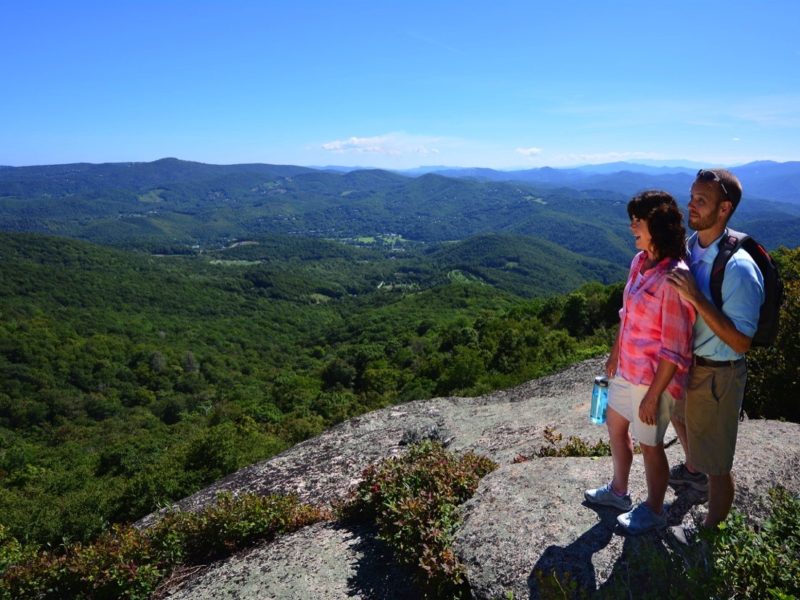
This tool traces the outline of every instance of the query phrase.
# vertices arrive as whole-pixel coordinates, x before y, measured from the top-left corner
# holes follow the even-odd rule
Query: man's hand
[[[695,280],[692,274],[689,270],[681,268],[673,268],[667,275],[667,281],[684,299],[692,304],[696,308],[699,299],[702,295],[698,288]]]
[[[715,335],[737,353],[742,354],[749,350],[752,338],[739,331],[728,316],[701,293],[692,274],[688,270],[675,268],[667,274],[667,282],[688,302],[692,305]]]

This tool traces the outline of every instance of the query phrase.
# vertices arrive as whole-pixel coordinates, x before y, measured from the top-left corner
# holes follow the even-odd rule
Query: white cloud
[[[411,135],[403,133],[389,133],[381,135],[368,137],[360,137],[354,136],[344,139],[334,140],[320,144],[323,150],[340,154],[352,153],[363,154],[372,154],[397,157],[407,155],[418,155],[425,156],[439,154],[440,150],[435,145],[443,141],[442,138],[427,136]]]
[[[322,144],[324,150],[340,153],[352,151],[362,153],[371,153],[391,155],[396,155],[399,153],[391,147],[390,142],[387,136],[363,137],[356,137],[354,136],[344,140],[336,140]]]
[[[516,152],[530,158],[531,157],[536,156],[542,153],[544,151],[540,148],[536,147],[530,147],[526,148],[516,148]]]
[[[414,153],[426,156],[432,154],[439,154],[439,150],[435,148],[428,148],[424,146],[421,146],[414,149]]]

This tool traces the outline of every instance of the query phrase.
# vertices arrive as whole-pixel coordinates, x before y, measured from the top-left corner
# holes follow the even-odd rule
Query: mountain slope
[[[548,289],[560,293],[566,293],[589,281],[598,281],[602,283],[611,283],[623,280],[627,272],[625,264],[616,265],[602,260],[589,258],[567,250],[557,244],[530,237],[492,234],[473,237],[453,245],[446,245],[426,253],[426,257],[442,270],[455,271],[471,276],[490,285],[502,288],[524,296],[540,296],[546,294]]]
[[[84,238],[106,244],[159,248],[220,245],[228,240],[273,233],[346,238],[394,233],[411,240],[430,242],[462,239],[482,233],[510,232],[539,236],[569,247],[574,235],[560,235],[591,209],[596,221],[608,227],[614,240],[605,252],[602,246],[595,247],[597,257],[620,260],[620,240],[627,237],[625,215],[614,202],[622,199],[613,194],[576,192],[564,189],[539,190],[516,183],[484,183],[429,174],[414,178],[377,170],[336,173],[266,166],[238,165],[224,167],[168,160],[142,165],[71,165],[2,170],[0,176],[0,229],[8,231],[38,231]]]
[[[510,177],[535,177],[537,181],[488,181],[430,173],[414,178],[381,170],[330,172],[287,166],[261,165],[209,165],[164,159],[152,163],[86,164],[0,169],[0,230],[42,232],[87,239],[99,243],[164,252],[185,252],[194,245],[205,249],[222,246],[233,240],[268,234],[308,235],[341,239],[397,234],[408,240],[426,243],[456,240],[489,233],[521,234],[548,240],[580,254],[617,263],[625,261],[630,249],[625,205],[632,194],[646,188],[664,188],[685,205],[692,176],[683,171],[652,174],[629,171],[607,173],[589,169],[541,169],[505,174]],[[759,164],[752,191],[748,191],[732,225],[745,230],[748,223],[757,221],[760,232],[800,217],[800,205],[761,200],[754,194],[760,189],[774,191],[775,177],[795,178],[793,163],[781,165]],[[774,227],[768,238],[776,244],[796,244],[796,237],[787,227]]]

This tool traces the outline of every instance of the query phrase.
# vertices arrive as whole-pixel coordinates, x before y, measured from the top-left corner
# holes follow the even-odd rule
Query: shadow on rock
[[[682,568],[675,562],[680,560],[680,547],[667,531],[663,530],[648,533],[637,536],[626,536],[621,554],[608,578],[593,595],[600,598],[639,598],[645,600],[659,600],[663,598],[691,598],[687,595],[682,576]]]
[[[596,589],[597,585],[594,566],[592,562],[593,555],[607,546],[613,537],[619,512],[611,508],[593,506],[584,501],[583,506],[592,509],[598,514],[600,521],[581,535],[573,542],[566,546],[549,545],[536,563],[528,579],[528,585],[531,599],[583,597]]]
[[[603,598],[628,598],[632,597],[657,600],[661,598],[688,598],[682,575],[686,565],[681,565],[682,557],[688,548],[680,543],[668,529],[655,531],[637,536],[624,535],[620,527],[615,530],[625,536],[622,552],[607,580],[597,589],[596,596]],[[675,499],[668,508],[667,516],[668,526],[681,526],[694,505],[703,503],[706,499],[706,494],[690,488],[677,488]]]
[[[415,584],[415,574],[413,570],[398,564],[391,551],[385,543],[377,538],[377,531],[373,526],[356,523],[346,523],[339,526],[354,538],[352,549],[359,558],[354,566],[355,573],[347,580],[348,597],[369,600],[418,600],[423,594]]]
[[[686,514],[690,512],[693,506],[707,502],[707,493],[699,491],[687,486],[677,487],[672,486],[675,492],[675,498],[669,507],[668,520],[670,525],[676,525],[682,522]]]

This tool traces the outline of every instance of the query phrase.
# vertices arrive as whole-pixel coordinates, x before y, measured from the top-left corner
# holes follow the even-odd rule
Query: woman
[[[634,197],[627,206],[636,248],[640,251],[633,259],[624,293],[619,333],[605,368],[610,381],[607,420],[614,471],[612,480],[604,486],[586,491],[585,496],[589,503],[611,506],[627,511],[618,517],[618,522],[629,533],[636,534],[666,526],[666,512],[663,505],[669,474],[663,440],[675,401],[685,393],[692,352],[692,328],[697,313],[667,282],[667,274],[674,268],[688,269],[684,259],[686,254],[685,233],[681,213],[673,197],[663,191],[646,191]],[[628,494],[628,480],[633,457],[633,442],[631,434],[638,440],[643,454],[648,492],[647,500],[631,510],[631,500]]]

